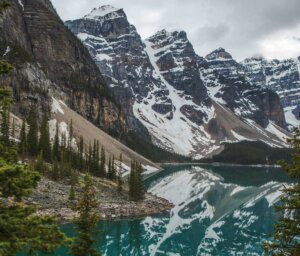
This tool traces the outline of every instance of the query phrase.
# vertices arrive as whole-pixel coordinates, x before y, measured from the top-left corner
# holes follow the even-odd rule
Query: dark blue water
[[[262,255],[261,242],[268,239],[274,223],[278,216],[273,209],[273,205],[278,201],[282,184],[290,181],[284,172],[275,168],[262,168],[215,166],[168,166],[163,172],[155,175],[145,181],[146,186],[150,192],[166,198],[174,203],[175,207],[169,213],[137,220],[105,221],[99,223],[100,234],[98,247],[103,255],[154,255],[158,256],[167,255],[191,256],[196,255]],[[75,233],[74,228],[71,224],[62,226],[63,230],[72,237]],[[67,255],[67,249],[62,248],[52,255]]]

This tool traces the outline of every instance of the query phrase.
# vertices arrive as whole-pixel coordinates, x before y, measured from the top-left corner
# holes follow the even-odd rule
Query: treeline
[[[294,150],[290,148],[274,148],[262,142],[258,141],[242,141],[237,143],[226,143],[224,146],[224,150],[219,154],[209,159],[202,160],[202,162],[218,162],[223,163],[246,164],[276,164],[280,160],[284,160],[291,163],[291,156]]]
[[[36,159],[33,163],[35,169],[41,173],[56,181],[68,178],[71,184],[70,198],[73,198],[73,192],[77,179],[75,170],[82,172],[88,172],[92,175],[101,178],[106,178],[111,180],[117,182],[119,193],[123,190],[123,183],[122,176],[123,164],[122,155],[121,153],[117,161],[114,155],[110,155],[107,161],[105,148],[100,145],[99,141],[95,140],[86,147],[82,135],[76,140],[73,128],[73,121],[70,122],[68,131],[60,132],[58,123],[56,123],[56,127],[54,139],[51,144],[49,125],[49,118],[50,114],[47,110],[43,111],[42,121],[40,127],[38,124],[38,115],[35,107],[32,107],[26,122],[22,122],[22,126],[18,137],[15,127],[15,121],[10,129],[9,107],[2,110],[1,119],[1,133],[2,139],[8,146],[15,140],[19,155],[23,159]],[[128,181],[130,199],[136,201],[142,199],[144,195],[143,182],[142,177],[143,169],[142,164],[132,160],[130,175]]]

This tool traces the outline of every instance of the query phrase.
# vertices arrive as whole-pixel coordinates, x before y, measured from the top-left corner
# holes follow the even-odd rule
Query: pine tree
[[[79,152],[78,150],[79,157],[78,155],[79,161],[79,170],[82,171],[83,171],[84,165],[84,141],[82,136],[80,137],[79,146]]]
[[[116,172],[115,161],[115,157],[113,154],[112,161],[112,167],[111,165],[112,171],[112,180],[115,180],[116,178]]]
[[[37,115],[36,111],[34,107],[33,106],[30,112],[28,122],[29,126],[29,130],[27,138],[28,148],[28,153],[32,156],[37,156],[38,152],[38,128],[37,119]]]
[[[18,146],[18,150],[19,154],[23,157],[25,157],[27,153],[27,139],[26,124],[24,120],[22,123],[22,125],[20,135],[20,142]]]
[[[9,132],[10,124],[10,118],[9,105],[11,105],[7,102],[3,102],[3,103],[1,106],[1,128],[0,126],[1,138],[0,136],[1,141],[4,145],[9,146],[10,140]]]
[[[92,169],[92,150],[93,152],[91,142],[89,142],[88,153],[88,169],[90,173]]]
[[[129,178],[129,195],[131,200],[136,201],[142,200],[144,197],[144,188],[142,175],[143,169],[141,164],[136,162],[137,161],[133,161],[131,165],[131,170]]]
[[[54,181],[58,181],[60,178],[60,171],[59,164],[57,160],[58,159],[54,159],[53,165],[52,166],[52,170],[51,177]]]
[[[140,163],[136,165],[136,185],[135,183],[136,189],[136,194],[135,199],[138,200],[142,200],[144,197],[145,192],[144,190],[143,175],[142,177],[143,172],[143,168],[141,163]]]
[[[112,159],[110,154],[109,158],[108,169],[108,179],[112,179],[111,180],[113,179],[112,166]]]
[[[106,166],[106,161],[105,150],[103,146],[101,148],[100,166],[100,177],[105,177],[106,175],[106,169],[105,164]]]
[[[7,256],[15,255],[19,252],[27,253],[25,255],[31,255],[34,253],[39,251],[47,253],[53,252],[58,247],[62,245],[66,240],[65,236],[61,233],[55,223],[54,219],[50,217],[41,217],[35,214],[36,210],[34,207],[24,205],[21,201],[24,196],[28,196],[36,187],[40,177],[38,173],[30,170],[26,167],[22,165],[9,165],[2,161],[0,165],[0,195],[5,198],[10,198],[9,204],[0,203],[0,221],[1,225],[0,242],[0,255]]]
[[[120,154],[119,161],[118,171],[117,174],[118,190],[120,193],[122,190],[122,184],[123,186],[122,177],[122,163],[123,159],[122,158],[122,154]]]
[[[279,161],[281,166],[295,182],[291,185],[287,186],[282,189],[283,195],[282,195],[280,204],[276,206],[276,210],[282,213],[278,223],[275,226],[275,231],[272,242],[265,242],[263,246],[266,252],[272,255],[277,256],[296,256],[300,255],[300,239],[299,241],[300,233],[300,182],[300,128],[295,130],[295,134],[293,138],[289,141],[293,147],[294,151],[292,158],[293,160],[291,164],[289,164],[283,161]]]
[[[87,174],[84,179],[84,184],[83,191],[81,195],[76,209],[79,213],[79,217],[75,220],[75,224],[77,229],[77,236],[75,239],[74,243],[71,247],[71,254],[74,256],[98,256],[102,254],[96,249],[96,242],[94,238],[98,232],[96,232],[97,224],[99,220],[98,208],[98,204],[95,196],[95,192],[91,177]]]
[[[5,198],[7,202],[0,201],[0,256],[11,256],[20,253],[27,255],[32,255],[38,252],[51,253],[67,241],[65,235],[59,231],[55,221],[52,217],[41,217],[36,214],[36,209],[31,206],[27,206],[21,202],[24,196],[29,196],[36,187],[40,177],[38,173],[30,169],[26,166],[16,164],[16,160],[13,155],[17,155],[14,149],[0,144],[0,192],[1,198]],[[0,88],[0,113],[3,109],[2,106],[11,101],[10,92],[4,89]],[[0,61],[0,74],[8,73],[14,68],[5,62]],[[11,4],[3,0],[0,4],[0,13]],[[11,163],[7,163],[5,159],[9,159]],[[5,152],[9,152],[7,156]]]
[[[42,154],[43,155],[43,159],[48,162],[51,162],[51,156],[52,158],[51,151],[50,134],[49,130],[49,126],[48,122],[49,120],[47,112],[44,112],[42,123],[40,131],[39,150]]]
[[[16,126],[15,122],[15,118],[13,118],[12,123],[11,131],[11,135],[10,135],[12,139],[16,139],[15,135],[15,131],[16,127],[14,126]]]
[[[56,131],[54,139],[52,152],[53,156],[54,159],[59,160],[60,158],[60,154],[59,139],[59,130],[58,123],[56,123]]]

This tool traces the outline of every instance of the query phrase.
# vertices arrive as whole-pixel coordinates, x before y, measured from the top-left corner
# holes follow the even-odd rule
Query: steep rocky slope
[[[262,140],[273,145],[280,146],[284,145],[284,138],[287,134],[280,128],[285,128],[285,121],[282,109],[277,94],[248,82],[245,76],[245,72],[239,73],[242,66],[221,48],[204,58],[199,57],[195,52],[184,31],[169,32],[165,30],[160,31],[143,42],[133,25],[128,22],[126,15],[122,9],[117,9],[111,6],[102,6],[80,19],[65,23],[84,43],[111,87],[113,92],[127,109],[127,114],[137,118],[141,121],[151,135],[152,141],[158,146],[173,152],[200,158],[217,152],[222,148],[220,144],[224,141],[237,141],[245,139],[254,140]],[[229,116],[234,119],[233,125],[228,125],[222,115]]]
[[[50,1],[46,0],[30,0],[22,1],[12,0],[12,7],[7,10],[0,19],[0,52],[1,56],[16,66],[15,71],[9,76],[2,80],[2,84],[13,87],[16,102],[14,111],[20,115],[25,117],[29,105],[36,104],[37,106],[46,105],[50,102],[49,95],[57,95],[61,98],[76,111],[107,131],[114,132],[118,137],[126,131],[126,121],[116,101],[112,98],[104,80],[97,67],[86,49],[78,39],[65,27],[52,6]]]
[[[292,128],[300,125],[299,115],[300,103],[300,57],[293,59],[288,59],[280,61],[276,59],[269,61],[261,57],[257,57],[255,58],[250,58],[243,61],[241,63],[248,78],[250,82],[258,84],[264,88],[268,88],[276,92],[280,96],[281,102],[284,108],[285,116],[288,127],[291,131]]]

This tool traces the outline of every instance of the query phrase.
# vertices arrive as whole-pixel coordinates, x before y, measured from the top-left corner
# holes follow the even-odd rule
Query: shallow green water
[[[98,224],[101,231],[100,240],[98,247],[104,255],[155,255],[159,256],[166,255],[185,255],[189,256],[198,255],[262,255],[261,241],[268,238],[268,234],[272,231],[273,223],[277,217],[272,206],[277,200],[280,194],[279,190],[284,182],[289,182],[288,178],[282,170],[273,168],[258,168],[217,166],[167,166],[165,171],[153,176],[145,181],[146,186],[150,192],[166,198],[173,202],[175,206],[170,213],[166,213],[159,216],[136,220],[104,221]],[[74,229],[72,225],[65,225],[61,228],[69,235],[74,236]],[[62,248],[52,255],[67,255],[67,250]]]

